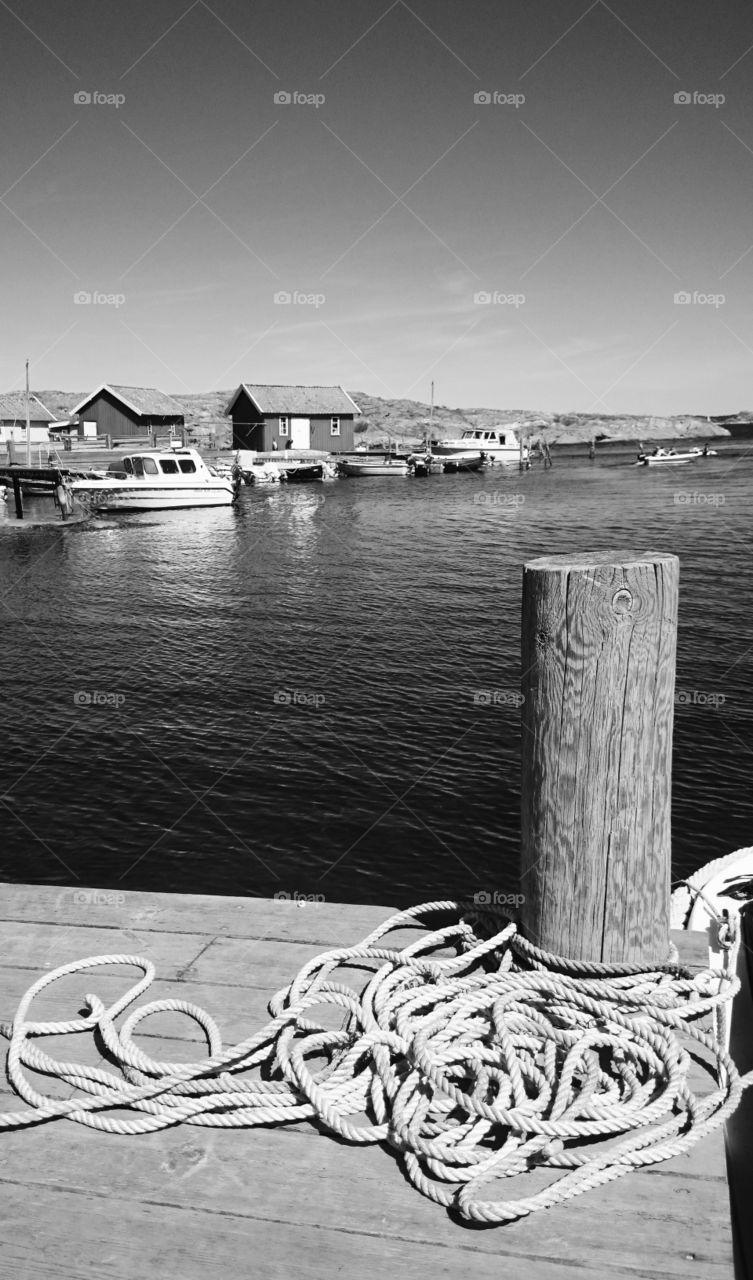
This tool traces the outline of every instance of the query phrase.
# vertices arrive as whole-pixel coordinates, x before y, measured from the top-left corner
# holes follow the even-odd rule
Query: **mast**
[[[27,467],[31,467],[31,443],[30,420],[29,397],[29,362],[27,358],[26,365],[25,402],[26,426],[26,463]]]
[[[432,380],[431,384],[430,407],[430,414],[427,445],[427,452],[431,452],[432,442],[433,423],[434,401],[434,381]]]

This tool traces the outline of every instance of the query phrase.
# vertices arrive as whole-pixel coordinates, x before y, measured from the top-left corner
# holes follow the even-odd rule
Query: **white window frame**
[[[286,438],[289,434],[289,416],[279,416],[279,435]]]
[[[331,428],[330,435],[339,437],[341,433],[341,420],[339,416],[332,416],[331,421]]]

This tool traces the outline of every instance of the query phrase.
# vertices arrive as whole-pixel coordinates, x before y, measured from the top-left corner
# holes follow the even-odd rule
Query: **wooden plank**
[[[38,1203],[61,1188],[80,1197],[66,1196],[69,1214],[92,1213],[112,1221],[134,1216],[134,1206],[161,1206],[166,1232],[177,1210],[184,1210],[181,1230],[197,1238],[212,1214],[246,1222],[246,1230],[263,1235],[265,1224],[276,1224],[284,1237],[302,1228],[367,1240],[394,1241],[431,1251],[438,1247],[464,1255],[475,1276],[483,1258],[543,1264],[610,1274],[616,1262],[619,1273],[685,1278],[694,1274],[706,1280],[730,1280],[729,1257],[722,1243],[726,1224],[722,1205],[707,1209],[709,1181],[638,1173],[564,1205],[489,1231],[455,1221],[442,1209],[407,1186],[393,1157],[381,1148],[348,1146],[295,1132],[172,1130],[135,1139],[105,1138],[67,1125],[11,1135],[0,1169],[0,1177],[10,1182],[6,1169],[15,1156],[20,1167],[5,1192],[23,1187],[28,1204]],[[105,1195],[109,1211],[94,1201]]]
[[[204,1280],[208,1277],[244,1280],[250,1275],[270,1280],[334,1280],[338,1277],[378,1280],[397,1274],[406,1280],[457,1280],[458,1275],[472,1275],[473,1280],[499,1280],[506,1254],[483,1254],[471,1247],[447,1248],[432,1242],[415,1244],[387,1231],[376,1238],[356,1231],[283,1224],[236,1216],[221,1209],[207,1214],[161,1204],[112,1203],[107,1196],[78,1196],[64,1190],[30,1190],[25,1188],[6,1188],[0,1246],[8,1275],[30,1280],[132,1280],[138,1276],[168,1280]],[[522,1270],[528,1280],[557,1280],[576,1275],[582,1280],[604,1280],[604,1270],[587,1262],[575,1265],[540,1257],[534,1251],[523,1259]],[[672,1274],[651,1268],[623,1268],[618,1260],[610,1265],[609,1274],[640,1280],[660,1280]],[[722,1272],[713,1268],[697,1272],[710,1280],[722,1280]],[[247,1194],[252,1197],[257,1179],[247,1172]]]
[[[0,920],[9,920],[119,929],[127,925],[142,932],[185,933],[237,937],[268,937],[273,939],[315,943],[322,948],[338,945],[352,945],[399,909],[394,907],[347,905],[329,902],[298,907],[294,901],[257,898],[134,892],[117,889],[100,889],[81,886],[74,889],[45,886],[2,884],[0,888]]]
[[[189,969],[192,962],[207,944],[206,936],[200,934],[162,935],[152,931],[147,934],[127,926],[117,930],[50,923],[36,924],[32,930],[27,923],[0,920],[0,955],[5,966],[32,971],[38,977],[46,971],[71,961],[108,954],[142,955],[153,962],[162,977],[175,977]],[[123,969],[123,973],[133,972],[135,982],[138,972]]]

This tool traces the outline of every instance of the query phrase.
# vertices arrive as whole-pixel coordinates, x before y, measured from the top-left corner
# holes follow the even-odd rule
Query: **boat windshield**
[[[136,456],[131,459],[133,467],[133,473],[135,476],[152,475],[160,474],[159,473],[156,461],[152,458],[147,456]]]

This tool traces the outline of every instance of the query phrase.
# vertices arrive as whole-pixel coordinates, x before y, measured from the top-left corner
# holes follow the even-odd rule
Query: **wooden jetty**
[[[18,520],[24,519],[24,512],[22,486],[23,481],[47,482],[50,486],[50,496],[57,494],[56,500],[63,520],[67,519],[71,510],[71,504],[66,489],[66,480],[69,474],[64,468],[24,466],[14,464],[7,466],[0,465],[0,484],[13,488],[15,515]]]
[[[733,1274],[729,1200],[722,1133],[704,1139],[687,1154],[635,1173],[529,1218],[494,1228],[462,1225],[410,1187],[393,1155],[380,1147],[347,1145],[304,1123],[277,1129],[208,1130],[182,1126],[132,1138],[103,1134],[64,1120],[0,1134],[0,1177],[3,1183],[0,1274],[32,1280],[132,1280],[141,1276],[172,1280],[245,1280],[251,1275],[278,1280],[328,1280],[340,1276],[371,1280],[400,1274],[413,1280],[498,1280],[501,1273],[536,1280],[604,1280],[604,1276],[670,1280],[730,1280]],[[40,974],[63,963],[90,955],[128,953],[153,959],[159,978],[145,998],[168,996],[196,1002],[216,1017],[226,1043],[238,1042],[266,1020],[266,1001],[308,960],[325,949],[354,943],[393,912],[386,908],[254,899],[3,885],[0,891],[1,1019],[10,1018],[22,994]],[[86,991],[112,1000],[133,983],[135,970],[79,972],[40,996],[36,1017],[77,1017]],[[137,1042],[155,1059],[190,1062],[207,1054],[198,1029],[176,1015],[160,1014],[145,1024]],[[51,1040],[50,1053],[81,1061],[87,1036]],[[705,938],[677,934],[684,960],[706,964]],[[36,1087],[55,1096],[69,1096],[61,1082],[45,1080]],[[13,1111],[19,1104],[4,1083],[0,1109]]]
[[[533,1280],[628,1278],[632,1280],[731,1280],[735,1268],[723,1131],[717,1129],[678,1156],[637,1170],[549,1208],[494,1227],[469,1222],[418,1194],[387,1146],[350,1145],[313,1123],[254,1129],[175,1126],[137,1137],[107,1135],[64,1119],[0,1133],[0,1173],[6,1195],[2,1231],[4,1274],[30,1278],[203,1280],[203,1276],[369,1280],[402,1275],[408,1280],[497,1280],[502,1273]],[[621,553],[539,559],[525,566],[523,601],[522,937],[579,964],[657,966],[669,954],[669,800],[678,572],[675,556]],[[217,1019],[226,1045],[238,1044],[266,1022],[267,1000],[320,952],[355,944],[393,912],[385,908],[306,902],[7,885],[0,888],[1,1018],[9,1020],[25,991],[46,970],[96,955],[140,955],[156,964],[158,980],[146,997],[192,1001]],[[88,991],[111,1005],[134,983],[133,968],[72,974],[40,994],[33,1020],[76,1019]],[[199,1027],[173,1012],[161,1012],[139,1025],[138,1041],[154,1061],[193,1062],[208,1055]],[[57,1037],[48,1050],[59,1060],[101,1062],[95,1039],[74,1035]],[[681,962],[694,971],[708,966],[707,938],[701,934],[673,934]],[[707,1050],[693,1047],[688,1086],[708,1095]],[[70,1094],[55,1076],[36,1087],[60,1099]],[[7,1112],[18,1107],[6,1084],[1,1104]],[[541,1167],[529,1176],[551,1178],[552,1170]],[[377,960],[363,963],[363,983]]]

